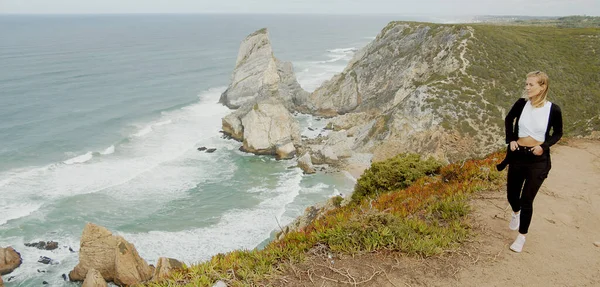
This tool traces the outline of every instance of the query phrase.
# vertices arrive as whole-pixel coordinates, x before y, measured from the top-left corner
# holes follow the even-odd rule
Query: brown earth
[[[379,253],[348,257],[331,256],[325,248],[316,248],[307,262],[291,266],[286,274],[271,283],[277,286],[515,286],[600,286],[600,248],[593,244],[600,241],[600,141],[582,140],[578,139],[553,147],[552,152],[553,168],[537,196],[534,203],[534,215],[523,253],[514,253],[508,248],[518,233],[507,229],[511,211],[507,202],[504,189],[479,193],[472,200],[473,212],[469,217],[473,225],[473,237],[458,249],[430,258],[419,258],[396,253]]]

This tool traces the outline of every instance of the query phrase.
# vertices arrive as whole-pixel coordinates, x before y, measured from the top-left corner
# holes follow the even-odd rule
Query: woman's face
[[[530,98],[534,97],[538,95],[543,91],[543,87],[539,85],[538,81],[539,81],[537,77],[528,77],[526,81],[526,88],[527,96]]]

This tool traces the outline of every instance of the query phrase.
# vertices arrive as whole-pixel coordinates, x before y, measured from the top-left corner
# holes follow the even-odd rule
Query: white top
[[[549,120],[550,112],[552,103],[547,100],[543,107],[538,108],[534,108],[528,99],[524,107],[518,123],[519,127],[518,137],[520,138],[530,136],[536,140],[540,142],[545,142],[545,135]]]

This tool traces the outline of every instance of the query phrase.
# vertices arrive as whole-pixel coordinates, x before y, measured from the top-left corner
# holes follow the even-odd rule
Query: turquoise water
[[[216,103],[229,82],[240,42],[250,33],[262,27],[269,29],[275,55],[280,59],[293,62],[300,84],[309,91],[342,70],[356,49],[365,46],[393,17],[374,16],[228,15],[124,16],[0,16],[0,161],[0,246],[13,246],[24,258],[23,266],[4,278],[7,286],[39,286],[43,280],[54,286],[68,286],[61,277],[77,264],[77,254],[69,251],[69,246],[78,251],[81,232],[86,222],[93,222],[106,227],[135,244],[141,256],[152,264],[161,256],[172,257],[190,263],[206,260],[216,253],[258,247],[281,224],[288,224],[309,205],[322,201],[337,191],[347,194],[355,182],[345,173],[305,175],[290,161],[276,161],[273,157],[244,154],[238,150],[240,143],[222,138],[219,132],[222,117],[231,111]],[[57,240],[61,247],[53,252],[24,247],[24,242]],[[316,136],[308,127],[321,129],[326,123],[307,116],[299,116],[305,136]],[[50,265],[37,263],[38,256],[48,256],[60,264]],[[196,151],[199,146],[216,147],[217,151],[211,154]]]

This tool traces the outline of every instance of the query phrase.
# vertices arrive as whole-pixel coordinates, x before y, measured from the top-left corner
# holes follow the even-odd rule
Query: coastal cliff
[[[507,27],[476,25],[443,25],[428,23],[392,22],[385,27],[371,43],[356,53],[343,72],[335,76],[312,93],[301,109],[319,116],[334,117],[329,125],[337,131],[331,134],[346,132],[352,152],[372,153],[376,162],[403,152],[413,152],[451,162],[484,155],[504,146],[503,120],[508,109],[521,95],[525,75],[530,71],[543,70],[550,74],[551,80],[549,100],[561,106],[565,117],[565,131],[571,135],[588,135],[600,129],[600,119],[595,111],[600,110],[600,104],[596,101],[584,100],[600,97],[598,76],[600,72],[600,40],[595,29],[572,30],[543,27]],[[573,44],[582,52],[575,55],[571,53]]]

